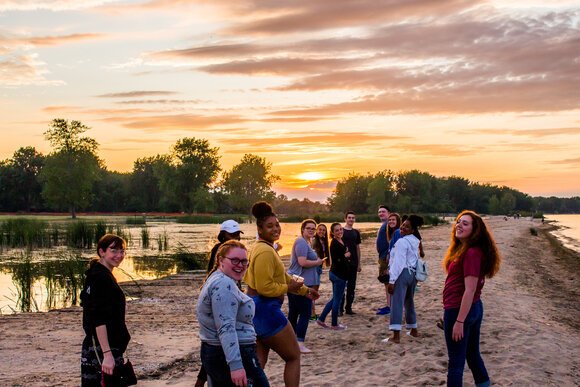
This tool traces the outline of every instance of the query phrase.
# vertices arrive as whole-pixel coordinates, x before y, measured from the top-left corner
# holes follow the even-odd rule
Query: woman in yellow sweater
[[[314,300],[319,297],[318,292],[303,285],[303,282],[294,280],[286,271],[281,259],[273,245],[280,237],[281,229],[279,222],[271,206],[265,202],[256,202],[252,208],[252,213],[256,219],[259,240],[255,245],[249,255],[250,264],[244,278],[244,282],[248,285],[247,293],[254,301],[256,309],[253,322],[257,336],[257,353],[261,366],[265,369],[270,349],[274,350],[285,362],[284,379],[286,386],[299,386],[300,378],[300,352],[294,331],[283,313],[281,309],[286,293],[292,293],[305,296]]]

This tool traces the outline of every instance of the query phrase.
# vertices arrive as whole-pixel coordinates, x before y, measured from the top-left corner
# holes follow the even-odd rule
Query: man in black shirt
[[[340,316],[344,313],[351,315],[356,313],[352,310],[352,305],[354,300],[357,275],[361,270],[360,255],[361,236],[358,230],[353,228],[356,218],[353,211],[348,211],[345,215],[345,224],[343,228],[343,241],[348,250],[351,254],[349,276],[347,280],[346,297],[343,297],[340,310]]]

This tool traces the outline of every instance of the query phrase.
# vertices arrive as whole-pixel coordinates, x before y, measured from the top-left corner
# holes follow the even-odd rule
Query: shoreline
[[[486,306],[482,332],[482,353],[494,384],[545,385],[574,385],[580,378],[580,309],[578,285],[580,260],[577,253],[564,247],[548,231],[552,225],[521,219],[504,221],[502,216],[486,219],[492,230],[504,259],[499,275],[487,281],[481,296]],[[384,287],[376,281],[376,255],[373,238],[364,239],[361,248],[363,270],[360,274],[354,308],[358,314],[341,318],[340,322],[349,325],[346,333],[318,329],[313,323],[309,327],[305,344],[315,352],[302,357],[301,386],[369,385],[403,385],[444,384],[447,360],[443,334],[434,324],[442,312],[441,293],[445,276],[439,263],[448,245],[450,225],[441,225],[422,230],[430,275],[415,297],[421,339],[403,337],[399,345],[380,343],[388,334],[388,318],[376,316],[374,309],[384,304]],[[199,343],[194,307],[204,274],[182,273],[161,279],[140,281],[136,284],[125,283],[121,286],[130,295],[140,297],[127,303],[127,324],[133,337],[128,351],[142,386],[192,386],[199,368]],[[81,307],[73,307],[49,312],[0,315],[0,351],[4,360],[0,363],[0,385],[26,386],[78,385],[80,348],[83,337]],[[273,352],[265,371],[274,387],[282,384],[283,363]],[[321,298],[317,305],[317,312],[330,296],[329,280],[325,274],[321,287]],[[465,381],[472,385],[471,375],[466,368]],[[532,236],[530,228],[538,229],[538,236]]]

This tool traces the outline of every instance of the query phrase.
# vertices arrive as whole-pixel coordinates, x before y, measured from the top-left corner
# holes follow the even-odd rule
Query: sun
[[[298,175],[297,176],[298,179],[306,181],[315,181],[324,179],[325,177],[324,173],[318,172],[305,172]]]

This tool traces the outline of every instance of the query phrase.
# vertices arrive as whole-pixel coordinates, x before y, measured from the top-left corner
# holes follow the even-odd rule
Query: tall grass
[[[93,247],[93,243],[95,242],[95,226],[88,223],[83,220],[72,222],[67,224],[66,231],[66,245],[70,247],[81,248],[85,248],[89,249]]]
[[[146,227],[142,227],[144,228],[141,228],[141,242],[142,248],[149,248],[150,240],[150,235],[149,231]]]
[[[158,250],[161,251],[166,251],[168,248],[168,242],[169,238],[166,229],[165,231],[164,229],[163,234],[158,234],[157,238]]]
[[[23,247],[28,249],[44,247],[51,247],[51,238],[48,223],[45,221],[35,219],[17,218],[12,218],[0,223],[0,246],[13,248],[18,247]]]
[[[184,216],[176,218],[176,223],[199,224],[218,224],[223,222],[226,220],[232,219],[240,223],[244,223],[248,221],[248,216],[240,214],[233,214],[229,215],[192,215]]]
[[[146,217],[144,216],[135,216],[133,217],[127,217],[125,221],[126,224],[129,225],[145,225],[146,223]]]
[[[179,267],[185,270],[191,270],[206,269],[208,262],[208,253],[195,253],[190,251],[183,245],[179,243],[178,247],[171,257],[177,262]]]

